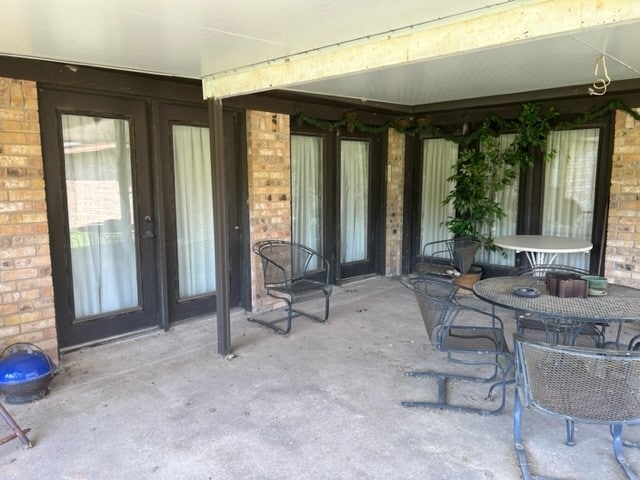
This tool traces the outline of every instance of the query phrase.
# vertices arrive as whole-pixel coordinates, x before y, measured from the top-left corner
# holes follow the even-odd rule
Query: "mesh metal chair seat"
[[[252,250],[261,258],[264,285],[267,295],[285,302],[286,316],[273,320],[268,321],[255,318],[247,319],[265,326],[281,334],[289,333],[294,315],[302,315],[318,322],[327,321],[329,314],[330,296],[332,292],[332,286],[330,282],[330,266],[328,260],[315,250],[300,244],[281,240],[268,240],[255,243]],[[325,303],[323,316],[319,317],[293,308],[293,304],[324,296]],[[286,322],[284,329],[277,326],[281,322]]]
[[[476,253],[480,246],[480,242],[478,241],[466,238],[458,238],[431,242],[424,244],[421,255],[414,271],[419,274],[425,273],[446,275],[453,270],[463,274],[468,272],[472,265]]]
[[[541,412],[554,417],[562,418],[570,424],[580,422],[606,425],[610,427],[613,450],[617,460],[629,480],[637,478],[626,459],[622,447],[638,445],[622,441],[622,426],[640,423],[640,353],[551,344],[533,341],[515,334],[516,362],[517,366],[514,417],[514,443],[524,480],[539,478],[530,473],[522,437],[522,422],[523,406],[530,406]]]
[[[476,413],[483,415],[499,414],[504,409],[506,394],[506,386],[510,381],[509,375],[512,373],[513,359],[506,344],[502,322],[496,315],[457,303],[455,297],[457,286],[451,282],[431,277],[402,279],[403,285],[412,290],[415,294],[424,324],[432,346],[446,354],[449,361],[462,366],[489,367],[490,373],[484,376],[467,375],[430,371],[407,371],[406,376],[436,378],[438,388],[438,401],[406,401],[401,404],[407,407],[427,407]],[[501,403],[483,408],[451,403],[447,399],[448,384],[450,380],[490,383],[488,399],[496,387],[501,389]]]
[[[605,331],[608,324],[599,322],[580,322],[567,319],[546,317],[537,313],[520,310],[516,310],[517,333],[528,338],[555,344],[561,344],[602,347],[605,343]],[[509,276],[531,276],[534,283],[545,282],[545,273],[550,271],[588,275],[588,271],[574,266],[558,265],[552,264],[548,265],[541,265],[520,267],[510,271]]]

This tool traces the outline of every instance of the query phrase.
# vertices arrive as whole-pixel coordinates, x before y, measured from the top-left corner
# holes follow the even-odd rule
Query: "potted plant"
[[[533,149],[545,152],[547,136],[551,128],[550,120],[558,115],[553,109],[543,115],[536,104],[525,104],[518,118],[512,122],[507,122],[496,116],[487,116],[473,135],[460,141],[461,149],[453,173],[448,179],[455,186],[442,202],[454,206],[455,215],[445,219],[445,224],[455,238],[464,238],[478,241],[482,248],[493,250],[500,248],[493,244],[492,230],[497,221],[505,218],[505,213],[496,195],[503,190],[517,178],[520,170],[529,167],[533,162]],[[499,133],[515,132],[514,141],[506,148],[501,148],[498,138]],[[546,160],[552,156],[553,152],[544,154]]]

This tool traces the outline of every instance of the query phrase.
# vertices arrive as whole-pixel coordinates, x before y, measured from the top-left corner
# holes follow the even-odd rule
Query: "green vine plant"
[[[546,161],[553,157],[554,152],[546,152],[547,138],[552,128],[552,120],[559,115],[553,108],[543,114],[537,104],[524,104],[517,119],[509,122],[495,116],[486,117],[474,136],[478,142],[461,144],[462,149],[453,168],[454,172],[447,180],[455,185],[442,204],[454,206],[455,215],[447,218],[444,223],[454,236],[470,238],[479,241],[484,248],[495,250],[492,235],[492,231],[497,221],[505,218],[505,213],[496,195],[518,178],[519,172],[531,166],[533,162],[535,152],[545,152],[544,157]],[[515,138],[507,148],[501,148],[498,138],[500,134],[507,132],[515,133]]]
[[[354,110],[344,110],[342,118],[335,120],[329,120],[312,117],[300,113],[295,116],[298,125],[308,125],[328,131],[332,131],[344,127],[350,132],[356,131],[377,134],[392,128],[400,133],[411,135],[424,134],[439,136],[460,143],[468,143],[477,139],[480,131],[471,132],[468,136],[448,135],[441,127],[432,124],[431,118],[427,115],[420,116],[415,118],[403,118],[389,119],[378,125],[370,125],[361,121]],[[614,110],[621,110],[632,116],[635,120],[640,121],[640,113],[627,105],[619,99],[614,99],[607,104],[589,111],[580,117],[558,124],[555,128],[559,130],[573,128],[597,119]],[[496,115],[489,115],[488,117],[502,133],[506,133],[513,123],[505,120]],[[529,105],[536,104],[526,104],[525,109]]]

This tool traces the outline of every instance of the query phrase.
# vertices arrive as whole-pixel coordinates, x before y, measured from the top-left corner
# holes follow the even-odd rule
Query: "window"
[[[549,162],[542,162],[542,152],[535,154],[537,158],[532,167],[520,173],[520,177],[499,193],[498,200],[507,216],[493,226],[491,235],[495,236],[518,234],[539,234],[561,236],[591,241],[595,244],[592,256],[582,253],[559,255],[555,263],[571,265],[585,269],[598,270],[598,265],[591,266],[592,261],[601,262],[598,246],[605,238],[593,233],[604,228],[606,217],[606,197],[603,193],[608,186],[608,176],[598,173],[607,171],[608,162],[603,145],[603,132],[607,131],[604,126],[551,132],[548,138],[547,153],[554,152]],[[452,238],[443,223],[453,213],[450,206],[441,204],[452,187],[447,181],[458,155],[458,145],[443,138],[421,140],[421,176],[417,182],[421,191],[419,214],[416,220],[420,230],[414,236],[413,254],[418,256],[422,245],[430,241]],[[475,263],[507,267],[513,267],[516,263],[515,252],[508,252],[479,250]],[[515,134],[503,134],[498,139],[501,148],[506,148],[515,138]]]

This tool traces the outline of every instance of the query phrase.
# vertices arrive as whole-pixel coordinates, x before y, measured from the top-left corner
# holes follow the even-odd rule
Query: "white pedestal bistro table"
[[[517,253],[524,252],[528,260],[530,265],[534,268],[539,265],[550,265],[554,263],[558,254],[570,253],[589,252],[593,247],[592,243],[588,241],[565,237],[541,235],[509,235],[494,238],[493,243],[502,248],[513,250]]]

